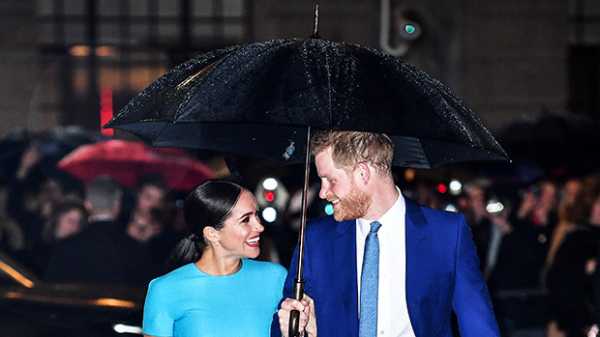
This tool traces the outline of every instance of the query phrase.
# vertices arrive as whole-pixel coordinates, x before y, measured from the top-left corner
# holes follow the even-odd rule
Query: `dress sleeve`
[[[277,277],[278,293],[283,298],[283,294],[284,286],[287,276],[288,273],[286,269],[281,266],[277,265],[276,272]]]
[[[291,293],[292,291],[288,285],[291,285],[293,281],[293,272],[288,273],[288,271],[284,268],[280,266],[279,278],[280,278],[279,282],[278,294],[283,296],[282,297],[277,306],[276,311],[273,316],[271,327],[271,337],[282,337],[280,330],[279,320],[277,312],[282,301],[286,298],[292,297]],[[295,256],[297,256],[297,250],[296,248],[291,266],[295,266]],[[292,271],[295,268],[291,268]]]
[[[174,321],[173,309],[169,302],[170,295],[169,297],[168,289],[156,279],[150,282],[144,305],[143,318],[143,332],[147,335],[159,337],[169,337],[173,336],[173,327]]]

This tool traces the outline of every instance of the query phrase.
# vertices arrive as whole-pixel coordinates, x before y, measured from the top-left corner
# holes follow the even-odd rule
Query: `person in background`
[[[557,221],[556,212],[556,185],[550,181],[543,181],[530,187],[524,191],[519,205],[510,217],[511,231],[503,237],[495,268],[490,276],[490,282],[495,290],[540,290],[543,286],[543,274],[546,259],[550,245],[550,240]]]
[[[77,201],[66,201],[56,206],[51,216],[50,220],[45,227],[42,236],[44,242],[51,244],[77,234],[83,230],[87,223],[87,212],[83,204]]]
[[[592,277],[595,267],[595,258],[600,240],[600,182],[597,177],[587,177],[581,185],[581,190],[572,201],[566,204],[563,213],[563,221],[566,228],[554,256],[550,256],[546,278],[546,284],[548,291],[548,306],[549,312],[548,337],[582,337],[586,335],[586,331],[592,324],[593,320],[591,308],[592,288]]]
[[[74,236],[84,230],[87,224],[87,212],[83,204],[78,201],[66,201],[56,206],[55,207],[49,221],[45,225],[42,235],[42,239],[40,243],[34,247],[32,257],[35,271],[41,274],[46,270],[50,257],[55,246],[64,240]]]
[[[8,253],[18,258],[21,254],[25,252],[25,239],[23,229],[15,220],[7,216],[6,212],[0,211],[0,246]],[[0,186],[0,205],[6,205],[7,192],[6,186]]]
[[[480,260],[480,267],[483,272],[486,268],[487,258],[493,231],[493,225],[490,220],[490,216],[486,209],[487,198],[485,189],[486,185],[483,180],[479,179],[465,184],[464,190],[466,197],[466,208],[464,212],[467,222],[471,227],[474,242],[477,250],[477,254]]]
[[[121,208],[122,189],[115,181],[108,177],[102,176],[93,180],[86,186],[85,207],[89,214],[88,220],[89,224],[85,230],[76,235],[64,240],[55,246],[45,274],[46,280],[57,282],[106,283],[131,283],[129,272],[123,263],[128,257],[127,253],[120,250],[119,245],[121,231],[115,222]]]
[[[162,336],[185,337],[198,336],[227,337],[231,336],[260,337],[268,336],[272,318],[282,297],[282,290],[286,272],[280,265],[252,260],[260,254],[259,241],[264,229],[257,213],[257,202],[251,192],[235,183],[219,180],[210,180],[197,187],[186,199],[184,208],[185,218],[189,225],[193,227],[193,232],[179,243],[173,255],[174,263],[180,267],[150,282],[144,306],[143,329],[145,336]],[[308,312],[302,312],[302,323],[306,325]]]
[[[163,256],[172,250],[175,244],[174,240],[165,240],[168,233],[164,230],[168,225],[166,216],[167,212],[166,202],[168,190],[163,177],[158,174],[143,175],[137,184],[134,206],[126,219],[124,231],[117,242],[121,251],[126,252],[127,256],[123,261],[129,273],[131,282],[140,285],[144,285],[164,271],[166,260]],[[157,254],[163,254],[162,259]]]
[[[163,229],[163,225],[160,218],[152,214],[152,211],[157,209],[164,210],[164,201],[167,194],[167,188],[163,178],[159,175],[148,175],[141,178],[138,184],[135,206],[130,215],[126,228],[126,232],[128,236],[137,241],[143,243],[148,241],[160,233]]]
[[[546,262],[546,270],[549,269],[552,264],[557,251],[558,250],[566,235],[570,232],[577,226],[574,212],[574,205],[582,186],[580,179],[576,178],[569,178],[563,186],[560,200],[558,206],[558,221],[551,240]]]
[[[21,227],[25,237],[25,249],[29,252],[26,254],[32,254],[32,249],[41,243],[44,224],[48,221],[53,211],[54,205],[62,202],[64,197],[63,188],[58,180],[50,176],[46,176],[37,169],[42,158],[42,156],[37,143],[32,143],[25,151],[21,157],[15,176],[9,181],[6,202],[6,214],[12,219]],[[32,183],[33,179],[38,177],[39,181]]]

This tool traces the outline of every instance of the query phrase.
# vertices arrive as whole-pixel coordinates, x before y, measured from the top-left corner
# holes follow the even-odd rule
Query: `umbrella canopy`
[[[119,140],[111,140],[103,142],[81,146],[60,161],[58,167],[84,181],[89,181],[100,175],[106,175],[110,176],[123,185],[129,187],[134,187],[142,176],[149,174],[159,174],[164,177],[166,183],[170,188],[178,190],[190,190],[205,180],[213,177],[213,172],[208,166],[186,154],[184,151],[175,149],[161,150],[154,149],[140,142],[135,142]]]
[[[304,39],[283,39],[232,47],[201,55],[179,66],[162,77],[132,100],[108,125],[134,133],[156,145],[201,148],[290,161],[303,161],[306,144],[306,128],[382,132],[391,136],[396,148],[394,164],[407,167],[428,168],[455,162],[478,160],[508,160],[507,155],[476,115],[441,83],[416,68],[382,52],[352,44],[334,42],[317,38]]]

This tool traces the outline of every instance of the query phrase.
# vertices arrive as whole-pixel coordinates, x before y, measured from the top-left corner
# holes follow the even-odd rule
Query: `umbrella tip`
[[[311,36],[311,38],[319,38],[318,26],[319,24],[319,6],[318,1],[315,1],[314,4],[314,16],[313,33]]]

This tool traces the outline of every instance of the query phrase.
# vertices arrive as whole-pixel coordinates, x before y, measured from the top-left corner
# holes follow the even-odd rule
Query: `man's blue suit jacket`
[[[487,337],[500,336],[492,308],[487,288],[480,272],[478,259],[469,228],[462,215],[422,207],[406,198],[406,297],[410,321],[416,337],[451,337],[451,313],[453,309],[457,316],[461,337]],[[358,309],[356,265],[356,220],[338,222],[328,217],[310,223],[306,231],[304,265],[305,292],[315,300],[318,332],[318,337],[358,337]],[[296,274],[297,250],[294,255],[284,289],[284,297],[293,297],[292,287]],[[280,336],[278,320],[275,314],[272,329],[272,336]]]

